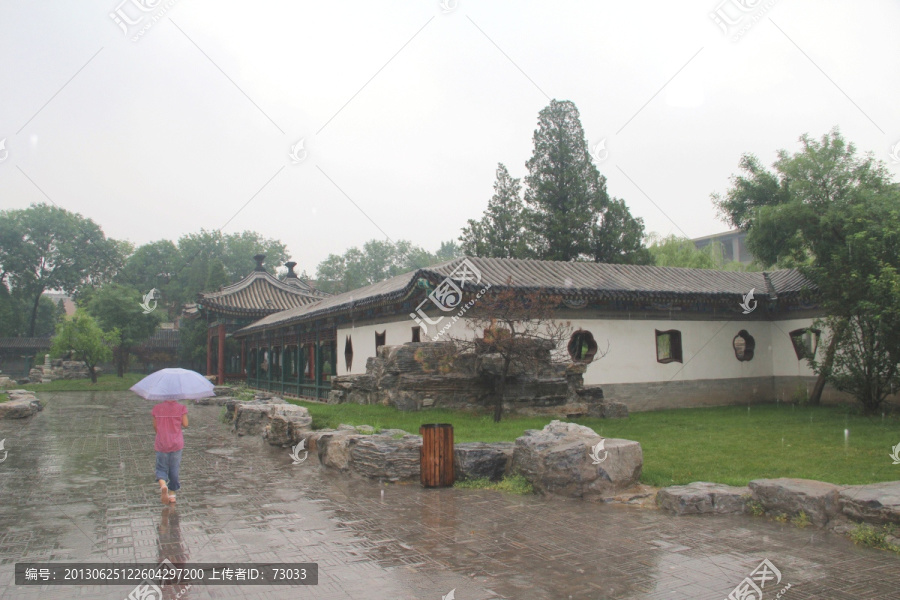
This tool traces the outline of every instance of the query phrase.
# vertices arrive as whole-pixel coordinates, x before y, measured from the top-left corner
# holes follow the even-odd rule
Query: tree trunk
[[[38,292],[34,300],[30,320],[28,337],[34,337],[35,333],[36,325],[36,320],[38,309],[39,304],[43,291],[41,288]]]
[[[832,368],[837,346],[838,339],[842,337],[847,326],[847,320],[842,320],[837,322],[827,349],[825,357],[814,387],[809,399],[809,405],[819,406],[821,402],[821,396],[825,386],[827,377],[830,373]]]
[[[505,394],[506,381],[509,368],[511,362],[509,358],[505,358],[503,367],[497,387],[496,394],[493,420],[498,423],[501,421],[502,415],[504,394]]]
[[[92,384],[96,384],[97,382],[97,376],[94,365],[89,365],[89,371],[91,378]]]
[[[127,349],[119,347],[116,352],[116,363],[117,377],[124,377],[125,370],[128,360],[129,354]]]

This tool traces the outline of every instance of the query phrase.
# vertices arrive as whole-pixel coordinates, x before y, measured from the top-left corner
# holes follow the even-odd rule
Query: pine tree
[[[511,177],[506,167],[501,162],[497,168],[493,196],[488,203],[486,210],[480,221],[469,220],[460,238],[464,252],[468,255],[483,257],[518,258],[525,258],[529,256],[528,233],[526,226],[524,206],[521,196],[521,180]]]

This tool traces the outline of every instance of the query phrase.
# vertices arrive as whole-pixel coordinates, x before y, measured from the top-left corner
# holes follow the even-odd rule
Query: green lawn
[[[710,481],[741,486],[756,478],[798,477],[844,484],[859,484],[900,479],[900,465],[893,465],[889,456],[892,446],[900,442],[900,419],[897,415],[873,418],[860,416],[840,407],[802,407],[780,404],[748,407],[717,407],[634,413],[626,420],[576,419],[572,421],[591,427],[605,437],[632,439],[640,442],[644,453],[643,483],[655,486],[683,484],[693,481]],[[352,404],[328,405],[300,401],[310,410],[316,428],[335,427],[342,422],[354,425],[368,424],[380,428],[397,428],[416,433],[422,423],[453,423],[455,442],[486,441],[514,441],[525,429],[540,429],[552,419],[507,417],[497,425],[489,417],[436,409],[417,412],[402,412],[390,407]],[[849,429],[848,445],[844,443],[844,429]]]
[[[126,373],[122,379],[113,374],[104,374],[99,376],[96,384],[91,383],[90,379],[56,380],[46,383],[21,385],[17,388],[40,392],[83,391],[126,391],[147,375],[136,373]]]

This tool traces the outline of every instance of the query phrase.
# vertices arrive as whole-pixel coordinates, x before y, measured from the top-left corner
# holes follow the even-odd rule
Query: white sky
[[[644,218],[647,232],[703,236],[728,229],[717,217],[708,195],[725,190],[743,152],[753,152],[770,165],[777,149],[797,150],[797,137],[807,132],[818,138],[837,124],[846,138],[900,172],[889,152],[900,140],[900,4],[895,1],[759,0],[488,2],[450,0],[445,13],[438,1],[322,2],[142,0],[155,9],[141,13],[138,0],[103,0],[20,2],[0,2],[0,120],[0,209],[17,208],[47,200],[96,220],[108,236],[143,243],[205,229],[250,230],[284,241],[301,268],[313,274],[318,261],[372,238],[409,239],[433,252],[442,240],[456,238],[467,219],[480,217],[492,192],[496,163],[505,163],[514,177],[524,176],[539,111],[553,98],[575,101],[590,144],[605,140],[608,157],[597,165],[607,177],[610,194],[625,199],[633,214]],[[722,16],[753,26],[734,42],[708,16],[718,9]],[[126,36],[109,15],[117,9],[131,20],[149,14]],[[288,153],[303,138],[306,159],[294,165]],[[130,39],[155,15],[160,18],[136,42]],[[739,3],[756,7],[742,14]]]

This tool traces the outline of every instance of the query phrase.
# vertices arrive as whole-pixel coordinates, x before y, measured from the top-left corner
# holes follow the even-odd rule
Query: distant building
[[[62,300],[66,315],[67,316],[71,316],[75,313],[76,305],[70,296],[62,292],[44,292],[44,296],[52,300],[55,305],[58,305],[59,301]]]
[[[691,240],[695,245],[697,249],[701,249],[712,243],[717,242],[722,245],[723,257],[726,261],[735,261],[745,264],[750,264],[753,260],[753,256],[749,251],[746,244],[746,232],[737,229],[730,231],[698,238]]]

